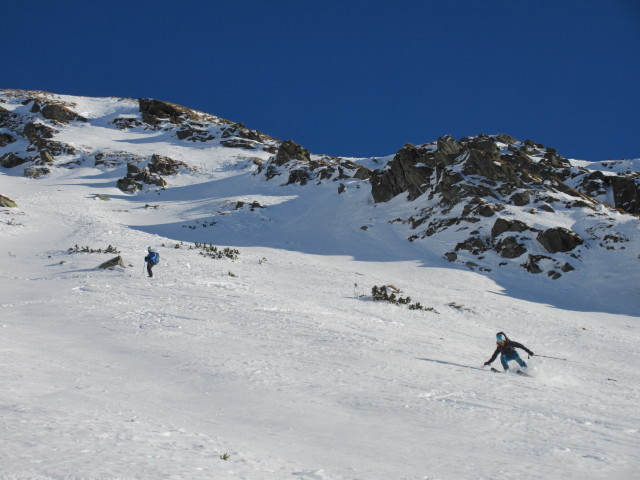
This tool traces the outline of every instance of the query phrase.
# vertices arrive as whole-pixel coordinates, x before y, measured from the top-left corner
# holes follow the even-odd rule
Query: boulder
[[[118,256],[114,258],[103,263],[98,267],[101,269],[106,269],[113,268],[117,266],[124,268],[125,268],[125,265],[121,256]]]
[[[22,158],[13,153],[8,153],[0,156],[0,166],[4,168],[12,168],[20,165],[29,161],[29,158]]]
[[[517,241],[516,237],[512,236],[509,236],[499,241],[495,248],[496,251],[504,258],[513,259],[521,256],[528,251],[525,246]]]
[[[578,246],[583,244],[584,240],[576,233],[563,227],[557,227],[555,228],[548,229],[538,234],[537,239],[547,252],[551,253],[566,252],[571,251]]]
[[[139,182],[137,182],[132,178],[128,176],[118,180],[116,184],[117,188],[118,188],[124,192],[131,193],[133,194],[142,189],[143,185]]]
[[[523,191],[515,194],[510,198],[510,203],[517,206],[524,206],[529,204],[530,203],[531,195],[528,191]]]
[[[32,165],[25,168],[24,172],[24,176],[30,178],[38,178],[47,174],[51,173],[50,168],[44,166]]]
[[[13,208],[17,208],[17,204],[12,200],[8,197],[1,195],[0,196],[0,207]]]
[[[15,142],[16,140],[12,135],[5,133],[0,133],[0,147],[4,147],[10,144]]]
[[[40,163],[42,164],[49,165],[53,165],[54,163],[54,158],[50,151],[46,149],[39,151],[40,155]]]
[[[40,112],[44,118],[62,123],[67,123],[71,121],[81,121],[86,122],[86,119],[70,109],[62,105],[52,103],[48,103],[40,108]]]
[[[507,220],[503,218],[498,218],[495,222],[492,228],[491,232],[491,236],[495,238],[499,236],[505,232],[522,232],[532,229],[528,225],[521,221],[517,220]]]

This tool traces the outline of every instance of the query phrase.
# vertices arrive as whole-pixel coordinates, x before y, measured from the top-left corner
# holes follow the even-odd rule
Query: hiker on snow
[[[153,277],[152,268],[158,263],[159,259],[159,255],[150,245],[147,250],[148,250],[148,253],[144,260],[147,264],[147,269],[148,275],[149,277]]]
[[[515,349],[518,348],[528,352],[529,358],[535,354],[522,344],[513,341],[508,338],[504,332],[500,332],[496,335],[497,347],[490,359],[484,363],[485,366],[490,365],[500,353],[501,355],[500,359],[505,372],[509,370],[508,361],[515,361],[523,368],[527,368],[527,365],[525,361],[521,359]]]

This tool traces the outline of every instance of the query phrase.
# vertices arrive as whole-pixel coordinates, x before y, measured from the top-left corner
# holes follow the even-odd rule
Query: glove
[[[533,355],[534,357],[534,353],[532,351],[529,355],[529,360]]]
[[[485,366],[487,366],[491,364],[489,362],[485,362],[484,365]]]

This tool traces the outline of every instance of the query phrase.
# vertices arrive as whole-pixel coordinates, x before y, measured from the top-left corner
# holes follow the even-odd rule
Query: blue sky
[[[188,1],[140,0],[99,2],[22,0],[3,3],[1,75],[0,87],[89,96],[150,97],[177,103],[239,122],[283,140],[291,138],[315,153],[348,156],[392,155],[406,143],[427,143],[446,133],[458,138],[479,133],[507,133],[522,140],[529,138],[555,148],[565,157],[595,160],[640,157],[640,0],[495,1],[483,0],[306,1],[302,0]]]

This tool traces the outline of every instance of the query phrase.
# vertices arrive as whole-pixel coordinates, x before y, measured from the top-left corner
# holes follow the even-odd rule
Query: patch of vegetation
[[[411,297],[403,297],[399,295],[399,291],[393,287],[384,285],[379,287],[375,285],[372,289],[372,296],[375,301],[385,301],[397,305],[406,305],[411,310],[419,310],[428,311],[439,314],[433,307],[425,307],[418,302],[411,303]],[[388,293],[390,289],[391,293]]]
[[[111,245],[109,245],[104,249],[93,249],[88,246],[80,247],[76,244],[75,247],[67,249],[69,254],[74,253],[101,253],[120,254],[121,252]]]
[[[177,249],[186,248],[189,250],[200,250],[200,254],[207,257],[217,259],[227,258],[232,260],[236,260],[240,254],[239,250],[226,247],[222,249],[212,244],[200,243],[196,242],[193,246],[186,246],[182,241],[179,244],[175,244],[173,248]],[[166,247],[163,243],[162,247]]]

